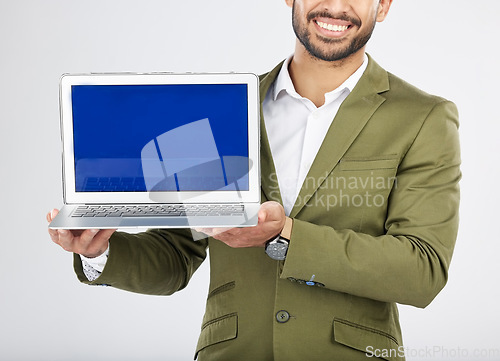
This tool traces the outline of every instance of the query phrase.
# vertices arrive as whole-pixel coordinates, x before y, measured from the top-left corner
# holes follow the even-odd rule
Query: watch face
[[[288,244],[286,242],[278,241],[277,242],[273,241],[274,242],[269,243],[266,248],[266,252],[270,258],[277,260],[283,260],[285,259],[288,248]]]

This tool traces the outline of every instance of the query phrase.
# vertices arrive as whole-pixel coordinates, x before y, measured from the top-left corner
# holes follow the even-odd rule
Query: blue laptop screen
[[[248,100],[246,84],[194,84],[160,85],[72,85],[72,109],[74,138],[75,188],[77,192],[123,192],[248,190]]]

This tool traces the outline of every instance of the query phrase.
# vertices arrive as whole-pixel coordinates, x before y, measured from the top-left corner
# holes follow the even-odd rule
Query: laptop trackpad
[[[208,227],[228,227],[249,226],[257,224],[257,219],[253,220],[254,219],[249,220],[242,216],[232,216],[228,217],[214,216],[204,216],[202,217],[165,217],[123,218],[119,224],[119,228],[134,227],[161,228],[185,228]]]
[[[119,227],[139,227],[156,228],[154,227],[163,228],[184,228],[189,227],[188,217],[149,217],[139,218],[133,217],[129,218],[123,217],[120,221]]]

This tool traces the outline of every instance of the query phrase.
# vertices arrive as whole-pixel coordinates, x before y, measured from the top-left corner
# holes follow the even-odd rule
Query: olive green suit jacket
[[[457,233],[460,171],[457,111],[452,102],[424,93],[382,69],[370,57],[367,69],[357,85],[341,106],[312,165],[290,216],[294,219],[289,250],[285,262],[275,261],[267,256],[262,248],[233,249],[214,239],[193,242],[190,230],[155,230],[133,235],[117,232],[111,237],[108,263],[100,277],[89,283],[84,276],[79,258],[75,256],[75,269],[82,283],[103,284],[139,293],[169,295],[185,287],[191,276],[206,257],[208,245],[210,261],[210,286],[196,354],[200,361],[269,361],[351,361],[373,359],[404,360],[402,340],[396,303],[426,307],[445,285]],[[262,199],[282,202],[264,124],[261,120],[261,170]],[[280,69],[280,65],[261,78],[261,101],[265,97]]]

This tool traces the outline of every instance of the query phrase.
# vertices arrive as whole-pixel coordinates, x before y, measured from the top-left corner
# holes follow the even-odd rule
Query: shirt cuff
[[[98,278],[104,269],[108,258],[109,252],[109,244],[108,247],[104,253],[94,258],[90,258],[80,255],[82,263],[83,269],[85,275],[89,281],[93,281]]]

